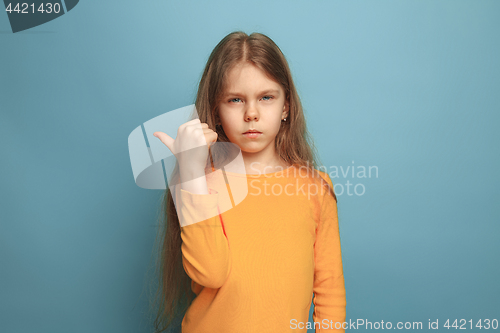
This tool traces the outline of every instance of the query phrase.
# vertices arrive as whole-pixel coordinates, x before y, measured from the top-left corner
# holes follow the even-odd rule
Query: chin
[[[239,146],[242,152],[245,153],[257,153],[261,151],[263,150],[259,148],[255,148],[251,149],[253,148]]]

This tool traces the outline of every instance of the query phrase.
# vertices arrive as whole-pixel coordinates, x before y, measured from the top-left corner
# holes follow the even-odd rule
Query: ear
[[[284,106],[282,115],[286,118],[287,116],[288,118],[289,112],[289,104],[287,100],[286,99]]]

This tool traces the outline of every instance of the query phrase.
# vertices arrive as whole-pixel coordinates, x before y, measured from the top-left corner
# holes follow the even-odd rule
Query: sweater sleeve
[[[313,301],[314,305],[313,320],[321,324],[316,324],[316,333],[336,331],[339,332],[345,332],[341,324],[345,322],[346,314],[346,298],[343,271],[340,239],[337,208],[337,202],[333,195],[333,184],[327,174],[326,179],[332,190],[332,192],[326,189],[321,206],[320,220],[316,232],[316,240],[314,245],[315,263],[314,283],[313,288],[314,296]],[[335,325],[338,321],[337,328],[335,330]]]
[[[231,267],[231,261],[229,251],[229,245],[218,212],[218,192],[210,189],[210,194],[196,194],[180,189],[181,208],[180,209],[179,219],[181,223],[181,232],[182,244],[181,246],[183,266],[188,276],[195,282],[200,285],[210,288],[219,288],[223,285],[227,278]]]

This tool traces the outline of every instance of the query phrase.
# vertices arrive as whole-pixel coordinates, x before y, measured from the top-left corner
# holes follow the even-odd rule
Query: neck
[[[261,174],[270,173],[278,171],[285,169],[289,167],[282,159],[277,156],[266,160],[262,160],[261,158],[258,158],[252,154],[244,153],[243,152],[243,156],[245,167],[247,174]]]

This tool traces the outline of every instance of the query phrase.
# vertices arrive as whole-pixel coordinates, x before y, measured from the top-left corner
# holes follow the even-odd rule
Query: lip
[[[260,133],[263,133],[258,131],[253,130],[249,131],[248,131],[242,134],[256,133],[262,134]]]
[[[248,138],[256,138],[258,137],[263,133],[259,132],[247,132],[243,133],[244,136]]]

